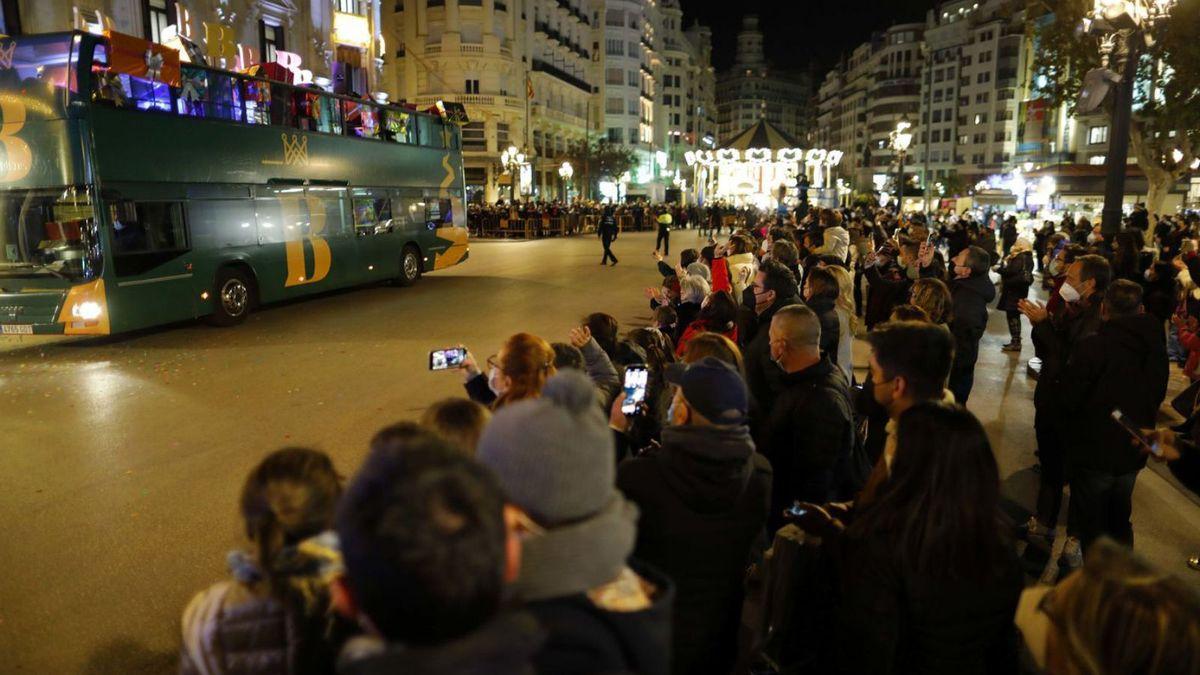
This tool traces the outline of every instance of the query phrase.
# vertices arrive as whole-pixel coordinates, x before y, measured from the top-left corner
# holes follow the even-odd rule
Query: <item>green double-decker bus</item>
[[[223,326],[240,322],[257,305],[353,285],[390,280],[408,286],[426,272],[458,264],[468,257],[460,131],[455,121],[381,102],[331,94],[313,87],[180,62],[159,46],[125,36],[73,32],[0,39],[0,334],[102,335],[201,317]]]

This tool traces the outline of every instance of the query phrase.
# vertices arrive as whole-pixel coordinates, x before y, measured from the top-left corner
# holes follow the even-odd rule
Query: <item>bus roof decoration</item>
[[[125,74],[142,79],[166,83],[171,86],[179,86],[181,74],[179,51],[132,36],[110,30],[105,32],[110,48],[109,61],[110,69],[116,73]]]

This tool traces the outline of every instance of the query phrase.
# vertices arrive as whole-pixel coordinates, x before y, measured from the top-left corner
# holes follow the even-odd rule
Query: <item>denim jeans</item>
[[[1085,551],[1092,542],[1102,536],[1107,536],[1129,547],[1133,547],[1133,534],[1131,522],[1132,498],[1137,472],[1115,475],[1107,472],[1084,469],[1076,469],[1070,481],[1071,488],[1070,509],[1078,526],[1081,543]]]

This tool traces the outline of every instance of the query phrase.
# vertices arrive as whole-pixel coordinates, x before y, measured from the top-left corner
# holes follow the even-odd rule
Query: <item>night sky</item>
[[[737,36],[743,14],[757,13],[765,36],[764,43],[768,60],[780,67],[805,70],[811,68],[820,76],[836,64],[841,55],[868,39],[872,32],[900,22],[924,21],[927,10],[938,4],[938,0],[680,0],[684,13],[685,27],[695,18],[713,28],[714,64],[719,72],[733,62]]]

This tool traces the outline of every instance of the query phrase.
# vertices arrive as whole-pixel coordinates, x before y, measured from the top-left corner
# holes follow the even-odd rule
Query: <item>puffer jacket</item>
[[[274,573],[284,587],[282,597],[268,593],[262,570],[250,556],[240,551],[231,552],[228,561],[234,579],[220,582],[197,594],[185,608],[182,623],[182,645],[179,672],[183,675],[258,675],[264,673],[287,675],[332,672],[342,644],[357,631],[354,627],[331,611],[329,584],[340,567],[340,556],[333,533],[325,533],[284,549],[273,563]]]

